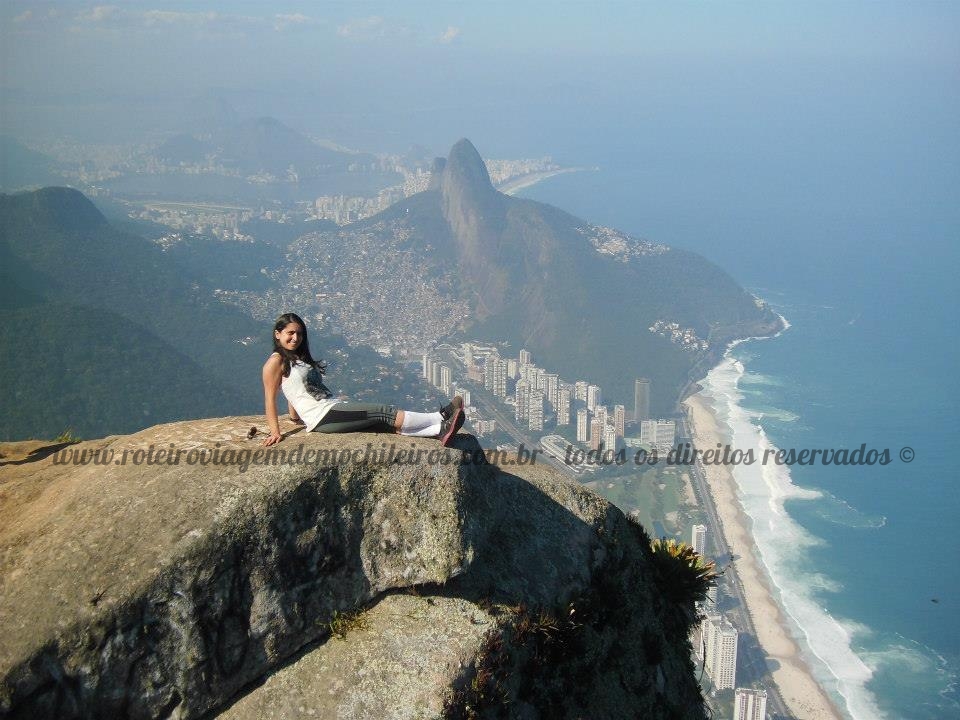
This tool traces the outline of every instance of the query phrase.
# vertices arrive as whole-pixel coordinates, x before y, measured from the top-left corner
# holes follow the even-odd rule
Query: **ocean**
[[[952,456],[960,428],[956,411],[960,346],[956,333],[957,285],[952,276],[959,265],[960,213],[934,201],[889,203],[887,192],[870,199],[873,180],[855,197],[834,198],[814,188],[791,201],[760,189],[755,205],[731,201],[735,191],[723,186],[713,195],[702,192],[706,180],[698,177],[690,194],[679,193],[677,182],[659,182],[656,162],[597,139],[596,144],[553,153],[560,163],[600,167],[598,171],[556,176],[517,194],[555,205],[591,222],[613,226],[637,236],[702,253],[782,314],[791,326],[776,338],[740,342],[701,384],[736,448],[754,449],[758,463],[734,471],[763,562],[816,676],[852,718],[960,718],[960,540],[960,499]],[[785,466],[759,463],[765,449],[854,449],[889,453],[889,464]],[[683,170],[675,168],[665,176],[676,179]],[[698,172],[686,158],[687,173]]]

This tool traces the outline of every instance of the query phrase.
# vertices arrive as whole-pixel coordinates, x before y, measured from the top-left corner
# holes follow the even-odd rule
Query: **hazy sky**
[[[955,96],[960,74],[960,3],[822,3],[448,2],[136,2],[98,5],[79,2],[6,2],[0,6],[4,130],[16,132],[35,126],[35,117],[19,112],[41,95],[84,101],[156,101],[215,93],[229,98],[243,114],[272,114],[302,129],[323,134],[354,133],[344,141],[370,141],[372,150],[387,149],[391,132],[402,142],[443,142],[484,128],[511,113],[533,113],[537,118],[567,104],[595,103],[607,113],[647,93],[652,101],[695,105],[707,96],[724,97],[731,106],[792,87],[805,91],[828,79],[826,93],[844,93],[844,83],[861,86],[864,73],[899,73],[930,78]],[[495,141],[507,152],[527,143],[528,137],[513,137],[509,119]]]

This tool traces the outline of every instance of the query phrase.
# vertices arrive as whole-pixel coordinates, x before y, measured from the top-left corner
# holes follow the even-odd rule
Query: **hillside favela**
[[[951,524],[960,507],[942,483],[957,430],[956,341],[943,338],[956,300],[960,128],[960,11],[944,4],[811,6],[586,3],[471,6],[457,3],[30,3],[14,0],[0,7],[0,301],[4,318],[0,413],[0,718],[405,718],[852,720],[957,717],[960,576]],[[939,560],[918,548],[940,537]]]

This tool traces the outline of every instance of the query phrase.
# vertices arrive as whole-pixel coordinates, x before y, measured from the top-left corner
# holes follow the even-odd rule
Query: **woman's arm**
[[[276,404],[278,391],[280,387],[282,376],[282,361],[279,355],[273,353],[265,363],[262,374],[265,404],[265,412],[270,434],[262,443],[266,447],[282,441],[282,435],[280,431]]]

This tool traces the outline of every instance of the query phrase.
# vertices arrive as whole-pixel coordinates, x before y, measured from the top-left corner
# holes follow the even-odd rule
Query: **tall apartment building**
[[[587,401],[587,395],[589,383],[581,380],[582,381],[576,381],[575,386],[575,392],[574,399],[578,401],[586,403]]]
[[[526,350],[521,349],[519,353],[519,364],[522,368],[522,366],[532,364],[532,356],[530,352]]]
[[[585,443],[589,441],[588,411],[584,408],[577,409],[577,441]]]
[[[691,536],[691,546],[695,552],[701,555],[705,554],[707,531],[707,527],[701,524],[697,524],[692,527]]]
[[[601,389],[598,385],[589,384],[587,390],[587,395],[586,400],[588,409],[592,411],[602,403]]]
[[[542,377],[543,390],[545,401],[549,403],[551,407],[555,409],[558,403],[558,393],[560,384],[558,374],[552,373],[544,373]]]
[[[544,404],[544,395],[542,391],[538,390],[531,390],[529,395],[528,416],[528,426],[531,431],[541,431],[543,428]]]
[[[635,395],[634,422],[640,422],[650,417],[650,380],[646,378],[637,378],[635,381],[635,386],[634,393]]]
[[[519,365],[517,360],[513,358],[509,358],[507,361],[507,375],[509,379],[517,379],[519,370]]]
[[[718,586],[715,584],[711,584],[708,588],[706,595],[706,600],[709,606],[709,607],[716,608],[718,601]]]
[[[735,699],[733,720],[766,720],[766,713],[767,695],[766,690],[760,689],[736,688],[735,693]]]
[[[604,427],[602,423],[595,418],[591,421],[590,428],[591,426],[590,435],[590,448],[593,450],[598,450],[603,442],[603,431]]]
[[[617,437],[615,428],[612,424],[608,424],[604,425],[604,449],[616,450],[617,446]]]
[[[624,437],[625,421],[626,414],[625,413],[625,405],[614,405],[614,414],[613,423],[617,437],[620,438]]]
[[[650,445],[660,450],[668,450],[674,445],[675,439],[676,426],[675,421],[661,419],[659,420],[645,420],[641,421],[641,426],[640,439],[642,443]]]
[[[738,630],[725,618],[719,615],[711,615],[705,621],[704,636],[704,656],[706,670],[710,676],[717,690],[730,689],[735,688],[738,635]]]
[[[608,418],[608,411],[606,406],[600,405],[593,409],[594,416],[601,424],[606,425]]]
[[[429,354],[422,354],[422,377],[430,382],[432,375],[432,360]]]
[[[516,383],[515,392],[515,420],[519,422],[524,421],[528,419],[528,413],[530,394],[530,386],[527,381],[521,379]]]
[[[570,424],[571,418],[571,389],[569,385],[562,385],[558,392],[558,399],[555,407],[556,417],[556,423],[558,426]]]
[[[501,398],[506,396],[506,362],[501,359],[495,352],[487,357],[484,379],[485,387],[494,395]]]
[[[440,391],[445,395],[450,395],[450,384],[453,380],[453,373],[448,365],[441,363],[440,366]]]

